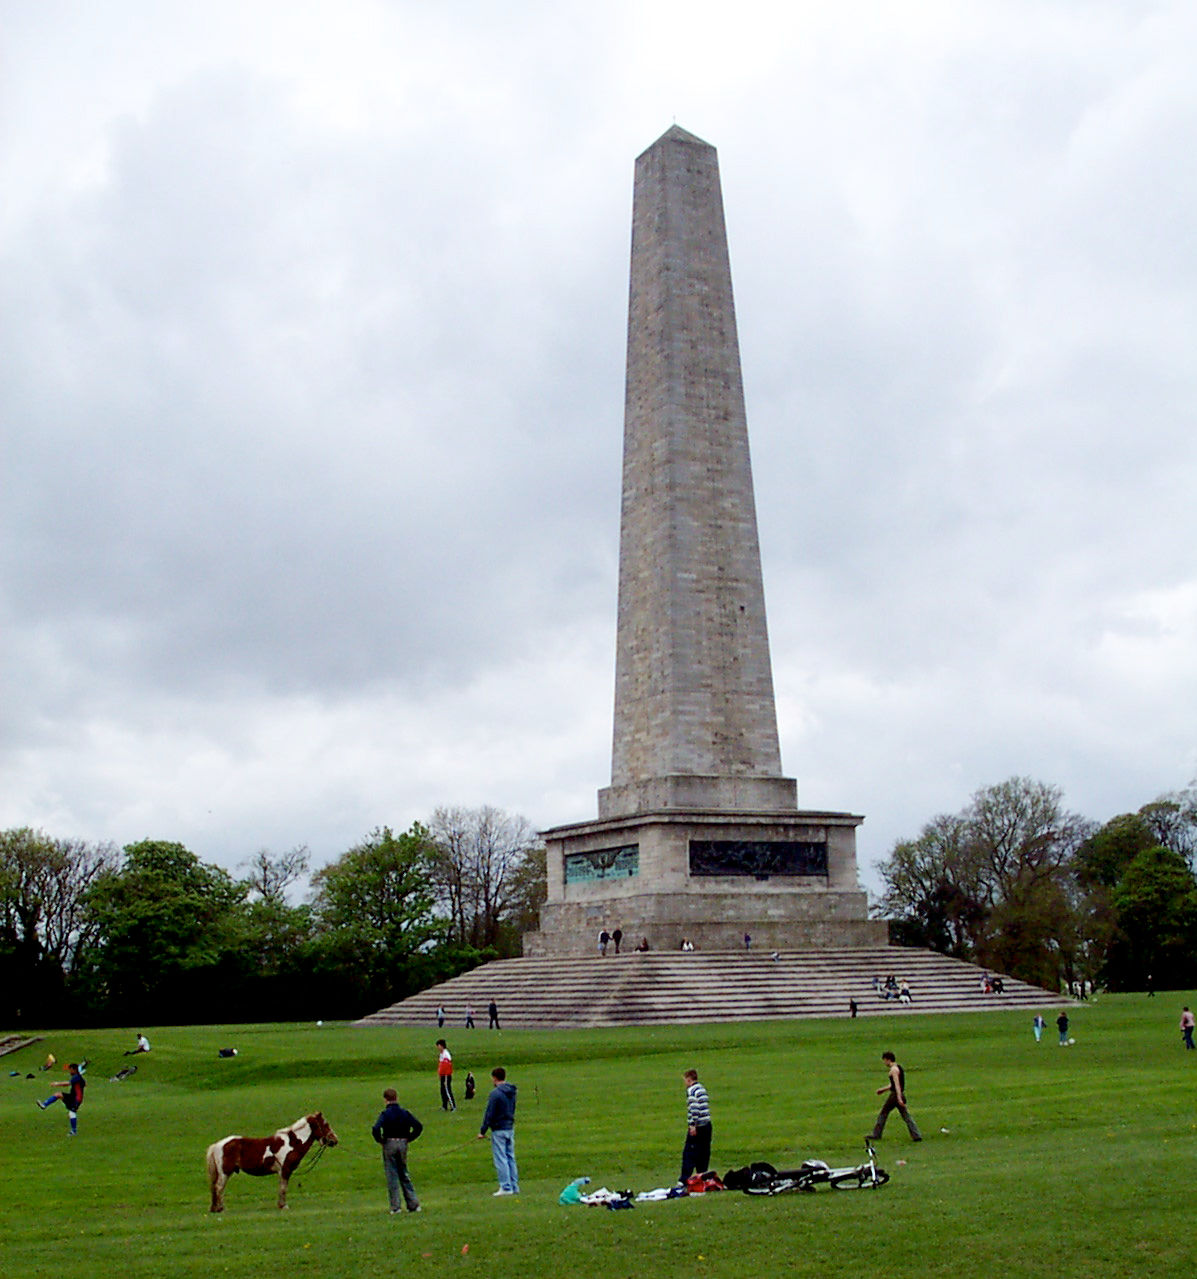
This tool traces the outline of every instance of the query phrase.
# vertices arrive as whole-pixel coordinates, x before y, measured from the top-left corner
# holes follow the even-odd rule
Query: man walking
[[[408,1144],[417,1139],[423,1131],[422,1123],[412,1114],[398,1104],[396,1089],[388,1088],[383,1091],[385,1106],[372,1128],[373,1139],[382,1146],[382,1157],[391,1213],[396,1214],[402,1210],[400,1191],[409,1213],[422,1210],[407,1168]]]
[[[1197,1022],[1189,1006],[1184,1005],[1180,1021],[1180,1028],[1182,1032],[1183,1040],[1186,1050],[1194,1050],[1194,1028]]]
[[[712,1138],[712,1128],[709,1098],[705,1088],[698,1080],[697,1072],[691,1068],[682,1075],[686,1085],[687,1117],[687,1135],[683,1146],[680,1183],[685,1184],[693,1172],[701,1173],[709,1170]]]
[[[889,1113],[896,1108],[905,1123],[913,1141],[919,1142],[923,1139],[917,1125],[907,1109],[904,1070],[896,1061],[896,1056],[891,1052],[887,1051],[882,1054],[882,1059],[886,1064],[888,1077],[887,1084],[876,1090],[877,1095],[888,1093],[875,1122],[872,1132],[868,1135],[867,1140],[877,1140],[881,1138]]]
[[[483,1140],[489,1131],[491,1140],[493,1161],[499,1184],[495,1197],[519,1194],[519,1183],[514,1144],[514,1127],[517,1087],[507,1082],[505,1067],[495,1067],[491,1075],[493,1087],[489,1095],[478,1139]]]
[[[77,1136],[77,1113],[83,1102],[86,1083],[79,1065],[73,1062],[69,1064],[70,1079],[67,1081],[56,1081],[50,1086],[64,1088],[66,1092],[56,1092],[46,1100],[34,1102],[42,1111],[59,1100],[67,1107],[69,1121],[69,1136]]]

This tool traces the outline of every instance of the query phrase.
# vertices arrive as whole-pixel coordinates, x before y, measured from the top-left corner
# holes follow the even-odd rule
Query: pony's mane
[[[283,1137],[292,1133],[306,1123],[314,1130],[314,1126],[310,1122],[314,1115],[303,1115],[291,1124],[276,1131],[275,1136]]]

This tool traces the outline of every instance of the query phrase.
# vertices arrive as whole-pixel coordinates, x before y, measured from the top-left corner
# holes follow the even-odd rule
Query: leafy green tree
[[[244,940],[242,909],[246,892],[223,869],[205,864],[180,843],[147,840],[125,846],[123,866],[99,876],[86,894],[87,913],[97,935],[88,955],[86,986],[93,1002],[126,1019],[160,1020],[182,1005],[191,1017],[218,1015],[229,1007],[230,980],[243,981],[247,974],[246,961],[239,944]]]
[[[347,1000],[355,1012],[364,1012],[420,989],[437,966],[433,953],[445,938],[447,924],[435,914],[435,895],[430,885],[431,843],[426,829],[417,824],[398,836],[387,827],[379,828],[313,877],[315,937],[312,954],[316,997],[339,1005]]]
[[[1161,845],[1139,852],[1127,868],[1111,896],[1119,927],[1107,961],[1107,976],[1112,989],[1143,989],[1150,981],[1160,988],[1185,988],[1197,981],[1197,882],[1184,857],[1174,850]]]
[[[1118,815],[1093,832],[1080,845],[1075,856],[1075,869],[1079,881],[1089,889],[1100,887],[1110,889],[1117,885],[1127,868],[1136,856],[1159,843],[1146,819],[1139,813]]]

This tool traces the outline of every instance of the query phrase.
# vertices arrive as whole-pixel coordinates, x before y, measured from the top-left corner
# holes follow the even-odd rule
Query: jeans
[[[408,1140],[401,1138],[386,1138],[382,1144],[382,1156],[391,1212],[397,1212],[401,1209],[400,1190],[408,1211],[415,1211],[420,1205],[407,1168]]]
[[[513,1129],[491,1130],[492,1157],[499,1184],[499,1189],[514,1194],[519,1194],[518,1171],[515,1158]]]

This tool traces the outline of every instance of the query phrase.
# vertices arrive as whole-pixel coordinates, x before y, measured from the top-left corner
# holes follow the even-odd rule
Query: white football
[[[1074,1045],[1076,1042],[1075,1038],[1069,1038],[1067,1042],[1070,1045]]]

